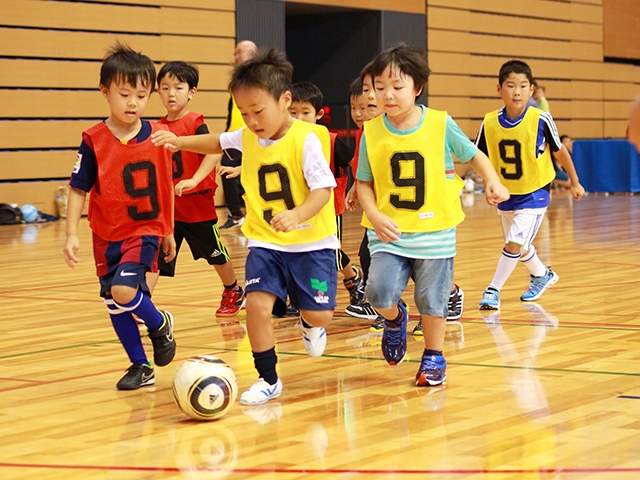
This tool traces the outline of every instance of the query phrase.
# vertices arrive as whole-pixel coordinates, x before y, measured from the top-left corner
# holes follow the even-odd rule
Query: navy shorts
[[[263,248],[251,248],[247,257],[245,273],[246,283],[246,292],[257,291],[263,291],[275,295],[277,299],[274,311],[276,315],[285,313],[287,296],[289,296],[292,306],[302,310],[334,310],[336,305],[337,273],[335,265],[335,250],[328,249],[306,252],[285,252]]]
[[[174,221],[174,236],[176,243],[176,257],[169,263],[164,262],[162,255],[159,259],[159,265],[160,275],[172,277],[175,275],[176,262],[181,244],[185,240],[189,246],[194,260],[203,258],[211,265],[222,265],[228,262],[230,258],[228,250],[222,242],[217,224],[217,219],[207,221],[190,223],[178,221]]]
[[[140,289],[145,292],[149,292],[146,280],[146,271],[156,272],[158,267],[158,256],[162,240],[156,236],[148,236],[134,237],[116,242],[109,242],[93,234],[93,247],[97,273],[100,280],[100,295],[103,297],[111,291],[111,285],[122,285]]]

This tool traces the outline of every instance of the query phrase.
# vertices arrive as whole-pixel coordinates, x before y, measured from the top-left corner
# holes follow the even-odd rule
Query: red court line
[[[264,474],[268,473],[295,474],[346,474],[381,475],[406,474],[416,475],[441,474],[467,475],[472,474],[515,474],[594,473],[640,473],[640,468],[607,468],[603,467],[583,468],[564,467],[531,469],[433,469],[411,470],[389,469],[383,470],[347,469],[304,469],[294,468],[290,469],[282,468],[267,469],[263,468],[207,468],[203,469],[190,467],[181,468],[177,467],[111,466],[88,465],[25,464],[21,463],[0,462],[0,467],[36,469],[77,470],[120,471],[175,472],[207,472]]]

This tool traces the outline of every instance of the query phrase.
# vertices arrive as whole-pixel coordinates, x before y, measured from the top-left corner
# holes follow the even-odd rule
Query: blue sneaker
[[[382,339],[382,352],[385,359],[390,365],[399,365],[404,360],[407,349],[407,343],[406,338],[407,330],[408,314],[402,303],[398,301],[398,307],[402,313],[403,318],[400,322],[384,319],[384,329]]]
[[[435,386],[443,384],[446,379],[446,369],[447,363],[445,358],[441,355],[427,355],[423,354],[420,366],[416,376],[416,386]]]
[[[479,304],[479,310],[498,310],[500,307],[500,292],[490,287],[484,291],[482,299]]]
[[[541,297],[545,290],[555,284],[559,280],[559,276],[549,268],[547,268],[545,275],[538,277],[531,275],[531,280],[527,291],[519,298],[523,301],[534,301]]]

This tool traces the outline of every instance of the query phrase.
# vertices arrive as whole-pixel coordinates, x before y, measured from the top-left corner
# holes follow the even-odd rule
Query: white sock
[[[524,256],[520,258],[520,261],[525,264],[529,271],[531,275],[538,277],[543,276],[546,274],[547,267],[542,263],[537,254],[535,247],[531,246],[531,248],[528,253]]]
[[[499,291],[501,290],[509,277],[516,267],[521,253],[512,254],[503,249],[502,254],[499,260],[493,279],[490,284],[489,287],[493,288]]]

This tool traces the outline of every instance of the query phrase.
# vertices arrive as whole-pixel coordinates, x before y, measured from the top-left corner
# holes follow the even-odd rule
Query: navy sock
[[[233,282],[234,283],[228,286],[227,285],[223,285],[225,289],[230,289],[228,290],[235,288],[237,284],[237,280]]]
[[[423,356],[438,356],[438,355],[442,356],[444,352],[440,351],[428,349],[425,349],[423,353]]]
[[[113,327],[122,345],[132,364],[149,364],[140,337],[140,333],[136,322],[130,312],[124,311],[111,307],[109,301],[113,305],[115,305],[111,297],[106,297],[105,302],[110,312],[110,316]],[[121,313],[111,313],[117,311]]]
[[[264,352],[252,352],[254,359],[254,365],[260,376],[262,378],[271,385],[273,385],[278,381],[278,376],[276,371],[277,357],[275,351],[275,346],[273,348]]]
[[[165,321],[163,316],[157,309],[148,295],[144,294],[141,290],[138,290],[134,299],[127,304],[118,305],[123,309],[135,314],[144,321],[148,329],[155,330],[161,327]]]

